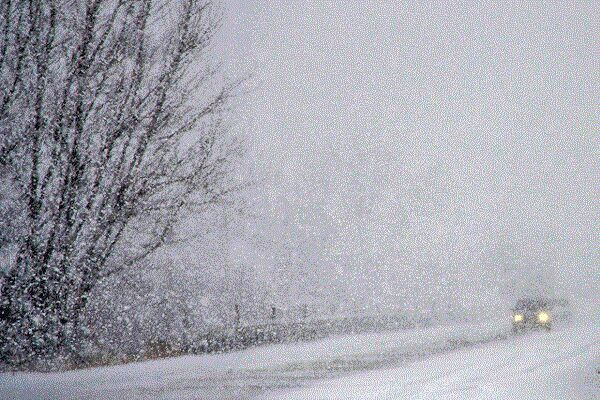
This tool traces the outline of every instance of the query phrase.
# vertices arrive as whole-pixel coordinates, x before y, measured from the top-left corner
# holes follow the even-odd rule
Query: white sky
[[[364,294],[380,297],[382,289],[392,293],[397,282],[418,287],[426,280],[433,291],[464,290],[464,277],[487,276],[478,258],[486,241],[504,232],[526,249],[529,269],[551,269],[562,286],[582,291],[595,298],[598,294],[598,179],[599,7],[593,2],[520,3],[337,1],[228,1],[223,37],[229,74],[253,73],[254,90],[243,99],[237,128],[249,137],[257,168],[269,178],[261,201],[267,203],[275,232],[285,216],[317,235],[338,258],[323,260],[319,276],[341,275]]]

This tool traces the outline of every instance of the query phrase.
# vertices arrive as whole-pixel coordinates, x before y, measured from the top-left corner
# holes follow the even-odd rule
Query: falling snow
[[[49,2],[8,1],[0,3],[0,398],[288,398],[292,399],[503,398],[593,398],[600,391],[598,235],[597,48],[595,29],[599,15],[594,3],[436,2],[351,1],[240,2],[233,0]],[[521,311],[528,329],[511,329]],[[548,309],[517,309],[524,303],[543,304]],[[549,312],[550,323],[535,320],[540,311]]]

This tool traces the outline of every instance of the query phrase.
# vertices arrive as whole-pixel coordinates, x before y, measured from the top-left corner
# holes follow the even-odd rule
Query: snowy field
[[[500,322],[441,326],[384,333],[340,336],[307,343],[273,345],[225,354],[182,357],[117,366],[50,374],[26,373],[0,375],[0,392],[3,399],[246,399],[466,399],[600,399],[600,384],[597,370],[600,366],[600,349],[598,319],[588,318],[558,327],[550,333],[536,332],[515,337],[509,334],[507,325]]]

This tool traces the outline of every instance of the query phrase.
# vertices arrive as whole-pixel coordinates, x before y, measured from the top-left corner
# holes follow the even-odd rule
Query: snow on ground
[[[26,399],[67,399],[71,398],[132,399],[239,399],[256,398],[279,399],[358,399],[537,398],[593,398],[594,387],[598,393],[598,376],[594,368],[599,367],[598,326],[597,321],[559,328],[551,333],[534,333],[517,337],[507,335],[507,324],[495,322],[440,326],[410,330],[334,337],[312,342],[264,346],[225,354],[180,357],[125,365],[49,374],[34,373],[0,374],[0,397]]]
[[[418,329],[356,335],[344,335],[311,342],[263,346],[241,351],[222,354],[180,357],[132,364],[59,373],[34,373],[0,374],[0,393],[10,398],[121,398],[126,395],[130,398],[232,398],[247,398],[276,389],[298,387],[316,379],[328,378],[362,370],[393,366],[405,360],[418,358],[428,353],[446,351],[451,348],[463,345],[468,341],[492,340],[499,334],[504,333],[506,327],[498,324],[478,324],[446,325]]]
[[[306,388],[268,396],[263,398],[311,399],[475,399],[600,399],[600,339],[597,321],[596,324],[579,324],[569,327],[562,327],[550,333],[538,332],[441,354],[436,354],[395,368],[366,372],[320,382]]]

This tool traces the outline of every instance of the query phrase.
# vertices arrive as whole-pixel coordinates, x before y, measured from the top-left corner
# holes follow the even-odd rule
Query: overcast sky
[[[595,2],[525,2],[521,3],[337,1],[229,1],[222,36],[229,74],[253,73],[253,91],[243,98],[237,129],[249,137],[258,170],[268,178],[259,201],[266,204],[274,230],[281,229],[286,218],[317,237],[327,248],[314,274],[345,280],[367,297],[394,298],[399,284],[422,289],[424,281],[436,294],[480,292],[495,279],[480,255],[499,237],[517,244],[530,271],[549,270],[562,288],[585,288],[586,297],[598,296],[598,188],[599,12]],[[485,277],[465,288],[465,278]]]

